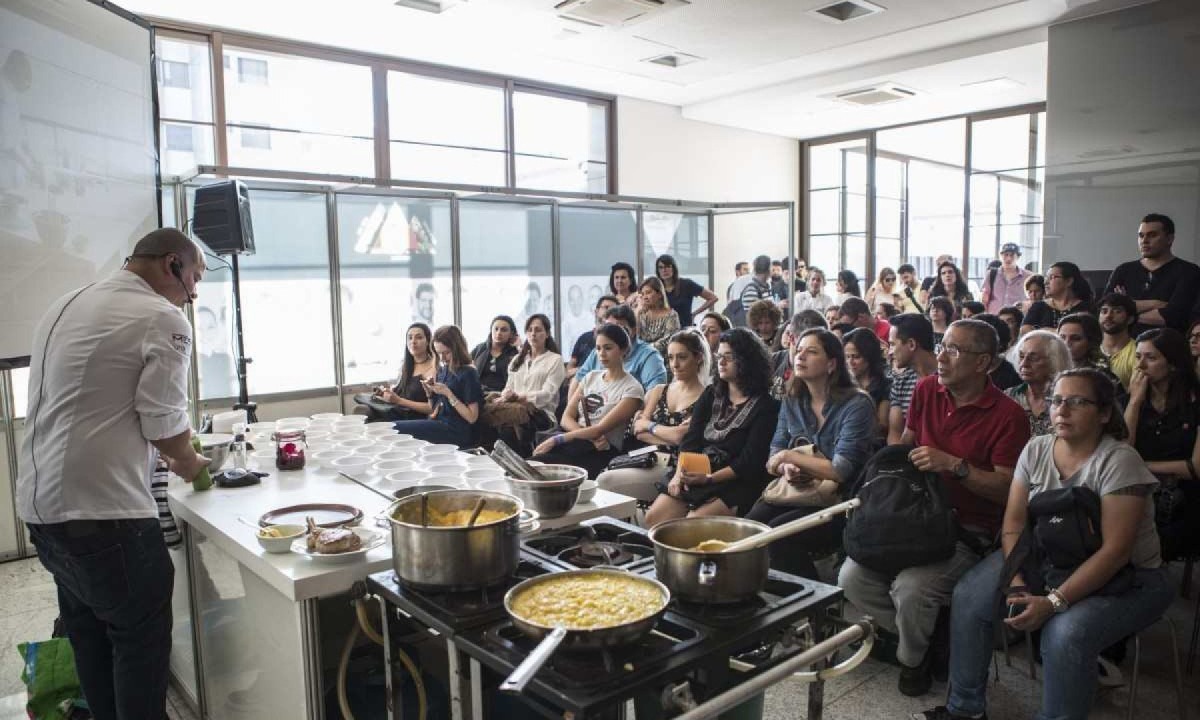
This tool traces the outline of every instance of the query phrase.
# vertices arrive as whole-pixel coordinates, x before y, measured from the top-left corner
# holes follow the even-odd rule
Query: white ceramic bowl
[[[450,476],[462,479],[465,468],[456,464],[430,464],[422,466],[427,470],[432,474],[437,475],[443,475]],[[419,463],[417,467],[422,467]]]
[[[394,436],[389,436],[388,440],[393,442],[415,440],[411,434],[397,432]],[[395,429],[393,425],[393,430]]]
[[[391,446],[376,443],[374,444],[359,447],[354,449],[354,454],[366,455],[376,459],[379,455],[391,452]]]
[[[595,496],[598,486],[596,480],[586,479],[580,485],[577,503],[590,503]]]
[[[312,462],[315,467],[332,467],[333,460],[347,456],[348,453],[344,450],[333,447],[317,451],[308,455],[308,460]]]
[[[365,415],[345,415],[335,419],[335,424],[345,424],[352,425],[356,424],[360,425],[366,422],[367,418]]]
[[[409,486],[417,484],[430,476],[428,472],[420,470],[409,469],[395,471],[385,474],[384,479],[388,484],[396,486]]]
[[[369,474],[370,469],[373,459],[367,456],[355,455],[348,455],[343,457],[334,459],[329,465],[337,472],[343,472],[354,477],[364,476]]]
[[[251,452],[249,458],[250,463],[257,469],[262,470],[266,470],[274,468],[276,456],[276,452],[273,447],[266,449],[258,449]]]
[[[279,419],[275,423],[276,430],[291,429],[305,429],[309,427],[311,423],[310,419],[306,417],[288,417]]]
[[[330,437],[331,433],[327,431],[314,431],[310,429],[305,431],[305,440],[310,443],[313,441],[325,440]]]
[[[268,537],[263,535],[261,530],[255,533],[256,538],[263,549],[270,553],[286,553],[290,551],[293,541],[305,535],[306,529],[304,525],[283,524],[268,526],[281,531],[281,537]]]
[[[385,476],[390,473],[405,470],[410,470],[414,469],[414,465],[412,461],[408,460],[376,460],[373,464],[373,469],[380,474]]]
[[[502,480],[505,476],[504,471],[497,467],[493,470],[485,469],[469,469],[462,473],[462,477],[472,485],[479,488],[481,482],[489,480]]]
[[[258,422],[249,424],[247,429],[252,433],[259,434],[269,434],[274,432],[276,426],[275,422]]]
[[[422,448],[422,453],[425,455],[450,455],[458,451],[458,446],[451,444],[428,444]]]
[[[362,439],[362,435],[351,433],[331,433],[324,439],[335,444],[347,441],[358,440]]]
[[[334,424],[330,426],[333,433],[349,434],[357,436],[361,436],[365,435],[365,425],[359,424],[334,423]]]
[[[467,466],[472,469],[500,469],[499,465],[489,457],[485,456],[470,455],[466,459]]]
[[[337,447],[351,451],[361,447],[370,446],[374,444],[369,438],[354,438],[341,441],[337,443]]]
[[[337,412],[327,412],[323,413],[317,413],[310,416],[311,420],[316,421],[336,421],[341,420],[346,417],[343,413]]]
[[[430,485],[446,486],[461,489],[468,489],[468,484],[458,476],[433,474],[417,482],[417,485],[423,486]]]
[[[396,439],[390,436],[385,436],[384,441],[393,446],[394,449],[415,452],[419,452],[429,444],[425,441],[417,439]]]
[[[414,452],[393,449],[394,446],[389,446],[388,451],[376,455],[376,460],[381,461],[401,460],[410,461],[414,461],[417,456]]]
[[[321,440],[311,441],[307,443],[308,455],[326,450],[333,449],[335,444],[326,440],[322,439]]]

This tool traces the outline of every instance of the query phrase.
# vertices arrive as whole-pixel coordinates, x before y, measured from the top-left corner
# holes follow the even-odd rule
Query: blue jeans
[[[469,427],[453,426],[449,423],[434,419],[432,420],[416,420],[398,421],[393,424],[397,432],[409,434],[415,438],[437,444],[454,444],[462,448],[469,447],[473,445]]]
[[[1052,616],[1042,627],[1040,648],[1043,662],[1042,706],[1036,720],[1086,720],[1097,684],[1097,659],[1102,649],[1149,626],[1164,614],[1173,599],[1174,592],[1164,569],[1137,569],[1133,588],[1124,594],[1112,596],[1089,596],[1072,605],[1064,613]],[[947,706],[953,713],[973,715],[985,712],[988,668],[995,642],[996,604],[1004,555],[998,551],[988,556],[965,575],[955,588],[951,608],[951,642],[950,685]]]
[[[79,521],[27,526],[42,563],[55,578],[60,613],[73,649],[78,676],[92,715],[98,720],[163,720],[165,713],[172,621],[171,602],[174,572],[157,518],[129,520]]]

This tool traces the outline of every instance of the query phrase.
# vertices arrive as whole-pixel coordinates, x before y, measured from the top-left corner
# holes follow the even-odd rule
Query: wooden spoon
[[[477,500],[467,524],[466,527],[472,527],[483,510],[486,500],[487,499],[481,496]]]

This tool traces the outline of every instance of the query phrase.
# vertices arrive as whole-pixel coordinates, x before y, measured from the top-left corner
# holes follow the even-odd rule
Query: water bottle
[[[192,479],[192,486],[195,491],[208,491],[212,486],[212,479],[208,467],[204,466],[194,479]],[[193,434],[191,441],[192,446],[197,453],[201,453],[201,444],[199,438]]]
[[[246,468],[248,459],[247,454],[247,445],[245,437],[246,427],[246,423],[235,423],[232,428],[234,436],[234,439],[230,447],[230,454],[232,461],[232,467],[239,468]]]

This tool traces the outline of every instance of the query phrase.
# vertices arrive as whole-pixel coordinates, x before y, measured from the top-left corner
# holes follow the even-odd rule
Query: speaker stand
[[[234,302],[235,343],[235,362],[239,389],[238,394],[238,402],[233,406],[233,410],[246,410],[248,423],[258,422],[256,413],[257,403],[249,401],[247,378],[247,367],[253,360],[245,356],[241,304],[238,253],[234,252],[230,256],[230,265],[232,273],[233,296]]]

